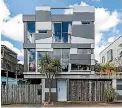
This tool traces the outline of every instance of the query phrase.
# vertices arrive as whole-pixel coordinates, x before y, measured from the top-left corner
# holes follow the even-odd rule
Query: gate
[[[26,84],[18,85],[14,84],[10,84],[8,85],[1,85],[1,104],[40,104],[42,99],[42,87],[41,85],[33,84]]]
[[[69,97],[70,101],[104,101],[104,96],[103,98],[104,91],[105,89],[111,87],[112,85],[112,81],[102,81],[86,80],[70,80],[69,85]]]

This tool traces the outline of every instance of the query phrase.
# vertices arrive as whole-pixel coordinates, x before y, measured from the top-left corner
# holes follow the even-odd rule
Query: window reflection
[[[53,53],[53,57],[56,59],[59,59],[61,62],[61,71],[64,72],[68,72],[69,64],[69,57],[70,49],[54,49]]]
[[[35,27],[35,22],[31,21],[29,22],[27,22],[27,35],[28,43],[34,43],[35,37],[34,39]]]
[[[36,62],[36,56],[35,49],[29,49],[28,52],[28,57],[29,61],[28,59],[29,63],[29,71],[33,71],[34,73],[36,70],[36,66],[35,62],[36,64],[35,60]]]
[[[90,70],[90,66],[86,65],[76,64],[71,64],[71,70]]]
[[[58,23],[60,22],[55,22],[54,25],[54,32],[53,30],[54,34],[54,42],[61,43],[69,43],[71,38],[70,39],[71,35],[70,37],[71,33],[71,22],[62,22]]]
[[[42,58],[42,56],[43,58],[46,53],[52,58],[52,52],[48,52],[44,51],[46,52],[39,51],[38,53],[37,51],[37,70],[40,71],[40,62]]]

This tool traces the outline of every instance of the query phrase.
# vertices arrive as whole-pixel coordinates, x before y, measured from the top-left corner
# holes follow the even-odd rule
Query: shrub
[[[104,93],[104,97],[107,102],[112,102],[116,99],[117,99],[118,94],[114,88],[109,88],[105,90]]]

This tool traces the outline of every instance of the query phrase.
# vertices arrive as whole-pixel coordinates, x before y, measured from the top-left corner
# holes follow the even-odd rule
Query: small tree
[[[58,71],[60,68],[61,67],[60,60],[55,59],[51,59],[51,58],[47,53],[43,56],[45,57],[42,57],[39,66],[40,64],[40,71],[41,73],[45,73],[46,78],[47,76],[49,86],[49,90],[48,103],[49,105],[51,102],[51,83],[54,77],[56,72],[58,72]]]

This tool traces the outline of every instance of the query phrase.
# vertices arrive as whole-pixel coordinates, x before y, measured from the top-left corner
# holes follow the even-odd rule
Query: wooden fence
[[[32,85],[28,84],[17,85],[13,84],[8,84],[10,85],[1,85],[1,102],[2,106],[4,104],[40,104],[42,99],[42,95],[41,93],[42,89],[41,85],[37,85],[33,84],[34,85],[30,84]]]
[[[100,81],[84,80],[71,80],[69,86],[70,84],[69,96],[70,94],[70,101],[105,101],[104,96],[103,98],[104,92],[104,90],[108,88],[112,87],[112,81]]]

